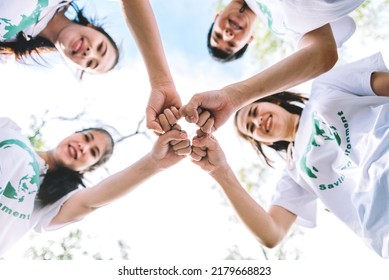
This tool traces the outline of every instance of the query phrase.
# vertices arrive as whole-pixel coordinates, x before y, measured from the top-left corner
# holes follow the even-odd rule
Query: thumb
[[[147,109],[146,107],[146,124],[147,128],[153,130],[156,134],[160,134],[163,133],[163,130],[159,123],[156,120],[156,113],[152,108],[148,107]]]
[[[180,115],[186,119],[189,123],[195,123],[197,122],[199,118],[197,109],[200,107],[202,99],[201,95],[194,95],[191,99],[188,104],[180,108]]]

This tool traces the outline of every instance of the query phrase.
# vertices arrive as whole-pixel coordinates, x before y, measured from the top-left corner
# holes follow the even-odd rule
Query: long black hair
[[[57,51],[56,47],[52,42],[45,38],[41,36],[37,36],[33,37],[27,35],[21,30],[16,36],[16,40],[7,42],[0,41],[0,55],[14,55],[16,60],[21,63],[26,63],[26,58],[30,57],[38,64],[42,65],[33,54],[37,54],[40,59],[44,62],[44,58],[39,54],[50,52]],[[103,34],[115,48],[117,53],[119,53],[117,45],[110,35],[100,26],[96,24],[96,19],[88,19],[84,14],[82,9],[80,9],[74,1],[69,3],[76,13],[76,18],[72,21],[81,25],[86,26],[92,23],[91,27]],[[79,75],[80,79],[81,79],[84,72],[83,69]],[[117,59],[114,64],[114,67],[117,63],[120,55],[117,55]]]
[[[39,191],[37,196],[42,206],[45,206],[53,203],[72,191],[80,187],[85,187],[83,180],[83,173],[78,172],[73,170],[66,167],[59,167],[54,170],[48,171],[44,176],[43,182],[41,183]],[[97,162],[85,171],[91,171],[95,169],[103,164],[108,161],[111,156],[113,152],[114,146],[114,141],[112,137],[108,131],[104,129],[100,128],[88,128],[75,133],[81,133],[87,131],[97,131],[105,134],[109,138],[110,142],[108,146],[104,155],[102,155],[98,162]]]
[[[295,114],[301,116],[304,106],[308,102],[308,98],[300,94],[287,91],[279,93],[262,98],[255,101],[253,103],[265,102],[269,102],[278,105],[283,108],[290,113]],[[250,142],[253,147],[259,156],[263,158],[266,164],[272,167],[272,161],[265,153],[263,149],[262,145],[265,145],[273,149],[278,152],[286,152],[290,142],[286,141],[278,141],[271,144],[265,144],[241,132],[238,127],[238,116],[241,110],[239,110],[235,113],[234,120],[235,127],[239,136]]]

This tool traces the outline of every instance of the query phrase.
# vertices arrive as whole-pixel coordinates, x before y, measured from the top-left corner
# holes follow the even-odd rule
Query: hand
[[[194,137],[192,141],[192,152],[190,156],[193,162],[212,175],[218,170],[228,165],[224,153],[215,137],[211,134],[206,134],[199,130],[197,132],[197,136]]]
[[[212,133],[227,121],[230,116],[232,115],[235,110],[233,103],[228,94],[227,94],[221,90],[217,90],[215,91],[211,91],[195,94],[191,99],[188,104],[180,108],[180,115],[184,117],[187,121],[191,123],[195,123],[200,126],[201,130],[206,133]],[[199,116],[199,108],[209,111],[214,119],[214,124],[210,126],[203,125]]]
[[[191,149],[190,142],[187,135],[185,131],[181,131],[179,126],[175,125],[173,129],[159,136],[157,140],[154,145],[150,155],[152,159],[155,163],[158,169],[165,169],[177,163],[191,153]]]
[[[164,110],[166,108],[173,106],[179,109],[182,105],[180,97],[177,92],[173,83],[170,84],[165,84],[161,86],[155,87],[152,88],[150,96],[146,110],[146,124],[149,129],[151,129],[158,135],[163,133],[163,129],[157,119],[158,114],[161,114]]]

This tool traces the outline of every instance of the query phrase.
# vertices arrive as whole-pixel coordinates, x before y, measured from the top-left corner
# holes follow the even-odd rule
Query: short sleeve
[[[16,131],[20,131],[21,129],[14,121],[7,117],[0,117],[0,129],[6,128],[7,129],[11,129]]]
[[[34,228],[35,231],[40,233],[46,231],[51,231],[56,230],[68,224],[52,226],[50,224],[53,219],[58,213],[64,202],[68,200],[74,194],[80,190],[78,189],[71,192],[65,196],[54,203],[50,205],[43,207],[38,210],[34,214],[37,220],[36,226]]]
[[[312,92],[324,92],[316,89],[324,86],[329,89],[339,90],[343,92],[361,96],[376,96],[371,86],[371,74],[374,72],[389,72],[385,64],[381,53],[376,53],[376,54],[360,60],[351,63],[336,67],[315,79],[315,80],[312,84]]]
[[[296,223],[302,226],[306,227],[311,228],[316,226],[317,200],[317,197],[313,193],[308,191],[297,184],[285,171],[281,178],[277,184],[276,192],[273,197],[271,204],[280,206],[284,208],[298,216]]]

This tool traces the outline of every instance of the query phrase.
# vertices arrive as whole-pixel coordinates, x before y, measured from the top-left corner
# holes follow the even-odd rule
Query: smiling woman
[[[83,11],[78,8],[74,1],[48,0],[40,0],[27,2],[20,0],[15,0],[11,4],[7,1],[0,1],[0,55],[12,55],[20,62],[24,62],[26,57],[28,57],[35,53],[39,55],[45,52],[58,51],[62,56],[66,62],[75,67],[81,72],[80,78],[84,72],[93,73],[103,73],[112,69],[117,64],[119,56],[118,49],[114,41],[104,30],[104,29],[93,24],[84,16]],[[65,14],[70,6],[76,11],[76,18],[71,20]]]
[[[65,138],[52,150],[39,152],[34,151],[27,138],[22,135],[18,126],[11,120],[7,118],[0,118],[0,229],[0,255],[2,255],[32,229],[38,232],[55,230],[82,219],[92,212],[111,203],[127,194],[144,181],[163,170],[177,163],[191,152],[190,143],[187,135],[178,125],[167,128],[165,133],[157,139],[152,150],[132,165],[91,187],[86,187],[83,183],[83,174],[94,169],[107,161],[113,153],[114,141],[108,132],[99,128],[91,128],[77,132]]]

